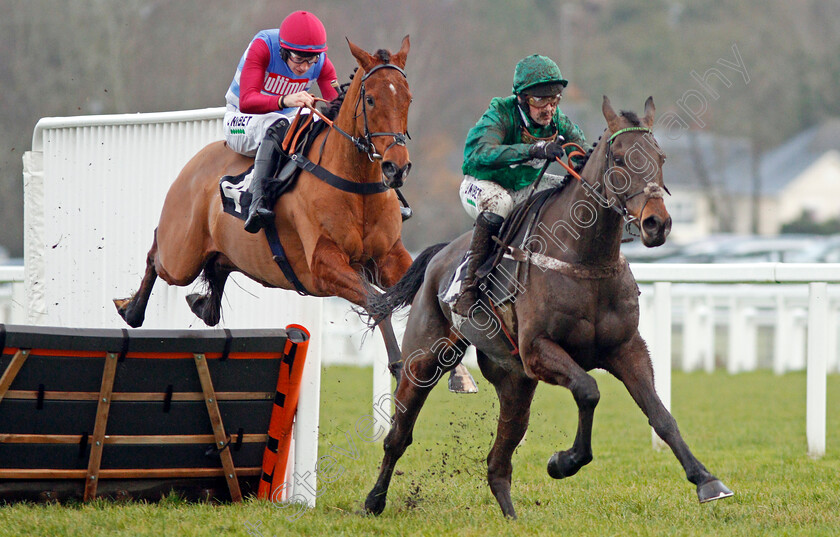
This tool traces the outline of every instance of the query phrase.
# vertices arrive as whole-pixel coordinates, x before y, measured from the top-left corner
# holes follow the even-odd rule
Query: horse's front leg
[[[118,312],[128,325],[134,328],[141,326],[144,321],[146,308],[155,282],[158,276],[155,265],[156,261],[158,245],[157,244],[157,230],[156,230],[152,246],[147,254],[145,271],[141,283],[139,290],[130,298],[113,300]]]
[[[704,467],[702,463],[694,456],[680,434],[676,421],[662,403],[655,391],[652,365],[647,347],[637,331],[632,340],[618,350],[608,361],[610,372],[623,382],[634,400],[645,414],[656,433],[671,449],[685,470],[687,479],[697,486],[697,494],[701,503],[732,496],[732,492]]]
[[[389,288],[396,284],[407,271],[413,261],[399,238],[391,249],[384,255],[373,260],[374,277],[378,286],[382,288]],[[388,357],[389,369],[399,385],[400,376],[403,364],[401,358],[399,345],[393,327],[390,313],[378,325],[384,341]]]
[[[547,471],[552,478],[559,479],[572,476],[592,460],[591,436],[594,411],[600,399],[600,394],[595,379],[579,366],[569,354],[557,344],[542,335],[534,339],[531,345],[521,348],[522,359],[527,370],[535,377],[548,383],[566,387],[571,391],[578,407],[579,415],[578,429],[572,447],[568,450],[554,453],[549,461]]]
[[[363,308],[367,307],[367,290],[363,279],[359,272],[350,265],[349,255],[332,240],[322,235],[313,251],[310,264],[310,269],[317,292],[325,295],[341,297]],[[390,370],[399,382],[399,372],[401,361],[400,348],[391,321],[390,314],[380,324],[380,328],[386,348]],[[403,272],[410,266],[411,260],[406,251],[408,262]]]

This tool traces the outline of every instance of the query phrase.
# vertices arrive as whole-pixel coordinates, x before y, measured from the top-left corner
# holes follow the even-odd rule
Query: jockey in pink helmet
[[[314,104],[314,96],[308,91],[316,81],[323,99],[332,100],[337,97],[335,68],[327,56],[327,39],[325,27],[316,16],[306,11],[296,11],[287,16],[278,29],[263,30],[257,33],[242,56],[231,84],[226,94],[225,136],[228,146],[235,151],[248,156],[256,156],[249,192],[253,195],[245,228],[254,234],[268,221],[273,221],[274,214],[264,195],[265,181],[274,176],[280,157],[280,146],[283,131],[300,107]]]

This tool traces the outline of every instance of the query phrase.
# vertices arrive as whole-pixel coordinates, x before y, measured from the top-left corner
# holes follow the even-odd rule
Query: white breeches
[[[285,118],[291,122],[297,113],[297,108],[290,109],[287,113],[275,112],[264,114],[245,114],[229,105],[224,117],[224,126],[225,140],[231,149],[246,156],[254,156],[269,127],[281,118]],[[304,114],[309,113],[309,109],[305,109],[300,113]]]
[[[480,180],[467,174],[462,182],[458,192],[463,206],[468,215],[474,219],[483,211],[489,211],[505,218],[509,215],[515,205],[525,200],[531,191],[531,185],[519,190],[507,189],[492,181]],[[559,186],[563,180],[562,176],[545,173],[542,178],[536,192]]]

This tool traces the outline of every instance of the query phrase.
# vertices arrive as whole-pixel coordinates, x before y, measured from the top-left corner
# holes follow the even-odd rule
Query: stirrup
[[[246,231],[253,234],[258,233],[261,229],[265,227],[267,222],[273,221],[275,214],[270,210],[263,207],[256,207],[251,211],[250,211],[247,219],[244,225]]]

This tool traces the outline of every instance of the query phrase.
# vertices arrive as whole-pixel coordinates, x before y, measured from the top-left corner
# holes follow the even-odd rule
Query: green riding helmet
[[[555,62],[546,56],[534,54],[524,58],[518,62],[515,68],[513,87],[513,93],[517,95],[524,93],[537,96],[549,96],[558,94],[567,86],[568,81],[562,78],[561,71]],[[532,91],[524,91],[532,87]]]

